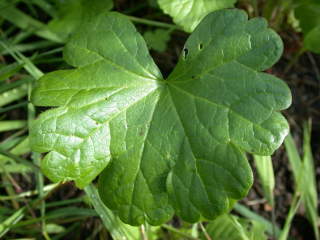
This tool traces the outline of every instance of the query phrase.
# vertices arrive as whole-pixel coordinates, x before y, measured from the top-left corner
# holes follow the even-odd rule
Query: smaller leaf
[[[94,16],[112,9],[113,5],[112,0],[89,0],[91,1],[83,0],[69,0],[65,1],[61,0],[55,0],[58,10],[58,17],[49,22],[48,26],[49,30],[55,33],[59,36],[65,41],[67,40],[71,33],[79,27],[81,23],[89,21]]]
[[[319,39],[320,37],[320,2],[316,0],[296,0],[297,7],[296,7],[295,11],[295,15],[298,20],[299,20],[300,24],[300,26],[304,35],[304,46],[306,49],[316,53],[320,53]]]
[[[266,240],[267,238],[266,233],[265,235],[266,230],[265,226],[261,223],[257,221],[251,221],[251,229],[248,233],[249,238],[252,240]]]
[[[269,235],[273,235],[277,238],[276,239],[280,236],[281,232],[279,227],[268,220],[252,211],[246,207],[238,203],[237,202],[234,206],[234,210],[244,217],[251,220],[253,222],[255,222],[262,226]]]
[[[319,26],[312,29],[305,37],[304,41],[304,45],[306,49],[311,51],[315,53],[320,53],[320,46],[319,42],[320,38],[320,23]]]
[[[167,44],[170,40],[170,31],[161,29],[158,29],[154,31],[149,31],[145,32],[144,37],[148,47],[159,52],[164,52],[167,48]]]
[[[260,223],[256,221],[244,219],[228,214],[226,214],[219,217],[213,221],[209,223],[206,227],[207,232],[212,239],[231,240],[265,240],[268,238],[265,234],[265,230],[264,226]]]
[[[206,227],[206,229],[209,235],[213,239],[219,239],[238,240],[249,240],[245,232],[245,230],[242,226],[238,221],[236,217],[231,215],[222,215],[215,220],[209,223]]]
[[[183,27],[186,32],[192,32],[205,16],[211,12],[221,9],[226,8],[234,7],[234,3],[238,0],[158,0],[159,6],[164,12],[172,17],[175,23]]]

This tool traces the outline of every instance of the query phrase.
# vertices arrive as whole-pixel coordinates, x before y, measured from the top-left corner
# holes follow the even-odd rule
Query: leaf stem
[[[173,29],[177,29],[181,30],[177,25],[165,23],[157,21],[145,19],[127,15],[128,19],[135,23],[137,23],[151,26],[165,28]]]
[[[145,226],[143,225],[142,224],[139,228],[141,235],[141,239],[144,240],[148,240],[148,237],[145,230]]]
[[[105,227],[109,232],[113,238],[114,239],[123,239],[127,240],[132,239],[132,237],[129,230],[127,225],[122,222],[114,215],[112,211],[105,206],[100,197],[98,191],[92,183],[90,184],[84,188],[84,190],[86,194],[89,198],[96,212],[100,217]]]
[[[207,240],[212,240],[212,239],[209,235],[202,223],[201,221],[199,224],[201,229],[205,236]]]

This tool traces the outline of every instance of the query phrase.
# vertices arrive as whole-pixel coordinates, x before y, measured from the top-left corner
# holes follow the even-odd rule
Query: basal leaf
[[[273,76],[260,72],[272,66],[279,58],[282,52],[282,42],[278,35],[267,27],[267,23],[262,19],[248,20],[245,12],[238,10],[221,10],[208,15],[187,40],[179,62],[168,78],[164,79],[148,53],[145,42],[126,18],[117,13],[101,14],[87,24],[67,43],[64,59],[75,69],[49,73],[39,80],[33,92],[32,99],[36,105],[58,107],[42,113],[31,129],[31,142],[34,150],[47,153],[42,162],[42,169],[52,181],[74,180],[79,187],[84,187],[104,169],[99,180],[99,192],[106,205],[118,214],[124,222],[134,225],[139,225],[146,221],[154,225],[160,224],[170,219],[175,212],[186,221],[194,222],[203,217],[211,219],[229,210],[234,201],[245,196],[252,183],[252,174],[245,153],[249,152],[259,155],[271,155],[279,146],[288,132],[288,124],[279,111],[288,107],[291,101],[290,91],[284,82]]]
[[[184,30],[188,32],[192,32],[195,28],[205,16],[209,13],[220,9],[233,7],[236,0],[158,0],[159,6],[164,12],[172,17],[175,23],[183,27]]]

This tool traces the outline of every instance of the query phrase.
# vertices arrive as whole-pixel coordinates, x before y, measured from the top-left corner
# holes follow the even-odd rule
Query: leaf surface
[[[158,0],[159,6],[164,12],[172,17],[175,23],[183,27],[184,30],[188,32],[192,32],[195,28],[208,13],[221,9],[226,8],[234,7],[234,3],[238,0]]]
[[[282,52],[282,42],[278,35],[268,28],[264,19],[248,20],[245,12],[237,10],[221,10],[207,16],[188,39],[178,64],[168,78],[164,79],[149,54],[143,38],[126,18],[116,13],[102,14],[82,28],[65,47],[65,59],[74,69],[49,73],[39,80],[31,98],[36,105],[58,107],[42,113],[32,126],[31,141],[34,150],[47,153],[42,162],[42,169],[52,181],[74,180],[79,187],[85,187],[103,170],[99,180],[99,192],[106,205],[117,213],[124,222],[134,225],[139,225],[146,221],[156,226],[170,219],[175,212],[186,221],[194,222],[203,217],[211,219],[229,210],[234,201],[245,196],[252,183],[252,173],[244,152],[266,155],[272,154],[280,145],[288,132],[288,124],[279,111],[288,107],[291,101],[290,91],[284,82],[273,76],[260,72],[272,66],[279,58]]]

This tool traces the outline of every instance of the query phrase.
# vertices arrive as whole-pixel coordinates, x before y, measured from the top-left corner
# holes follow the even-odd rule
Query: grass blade
[[[0,107],[1,107],[8,104],[18,100],[21,98],[25,97],[27,95],[28,89],[27,84],[25,84],[13,89],[0,94]],[[0,112],[2,110],[4,110],[0,108]]]
[[[255,165],[257,169],[260,181],[263,189],[264,195],[267,200],[272,207],[274,206],[274,195],[273,193],[275,185],[275,178],[273,169],[272,160],[270,156],[260,156],[254,155]]]
[[[283,230],[282,230],[278,240],[287,240],[288,238],[289,232],[291,225],[293,219],[301,203],[301,198],[299,194],[299,192],[295,192],[288,215],[287,216]]]
[[[10,120],[6,121],[0,121],[0,132],[11,131],[11,130],[15,130],[23,128],[27,126],[27,122],[24,120]]]
[[[314,164],[311,148],[311,123],[305,123],[304,125],[303,158],[301,159],[298,152],[297,148],[291,135],[289,134],[285,141],[285,146],[287,151],[290,164],[292,168],[296,186],[296,191],[298,191],[301,196],[302,202],[306,210],[306,214],[308,219],[313,227],[316,239],[319,240],[318,218],[317,211],[317,195],[315,175]]]
[[[10,229],[10,227],[18,222],[24,217],[25,207],[23,207],[18,210],[4,221],[1,223],[0,224],[0,238],[2,238]]]
[[[317,214],[318,213],[317,204],[318,201],[317,196],[316,180],[315,175],[314,162],[311,147],[311,123],[304,123],[304,130],[303,153],[303,158],[304,180],[301,184],[302,198],[303,204],[305,208],[307,217],[310,222],[313,226],[314,231],[316,239],[319,240],[320,238],[319,233],[319,229],[318,224],[319,218]]]
[[[20,28],[24,30],[32,30],[36,33],[35,34],[43,38],[56,42],[62,42],[60,38],[56,35],[47,29],[46,25],[28,15],[16,8],[15,9],[14,3],[3,0],[1,1],[0,2],[0,16]]]
[[[2,66],[0,69],[0,81],[3,81],[14,75],[16,73],[22,68],[22,65],[18,63],[14,62],[16,63],[13,63],[9,65]]]

